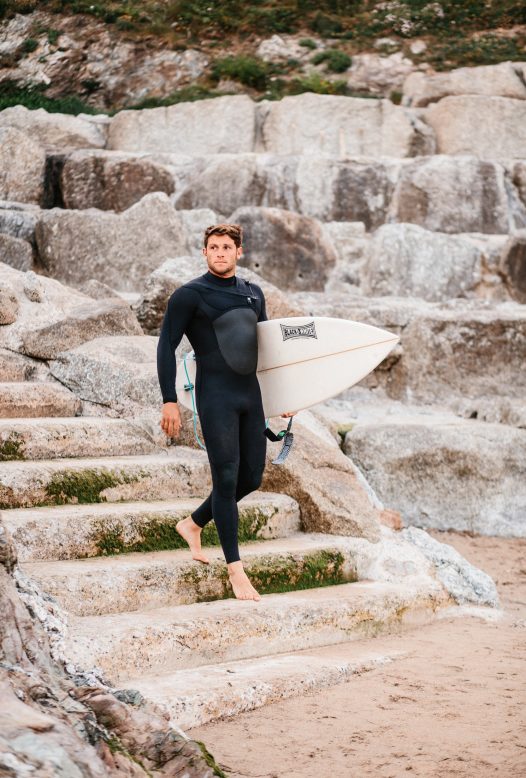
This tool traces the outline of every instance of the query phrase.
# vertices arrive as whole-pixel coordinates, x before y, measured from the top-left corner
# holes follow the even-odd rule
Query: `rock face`
[[[37,275],[31,272],[24,273],[0,263],[0,274],[9,289],[8,299],[13,300],[8,309],[11,313],[9,321],[2,322],[11,326],[0,328],[0,346],[40,359],[49,359],[65,349],[85,342],[101,335],[138,334],[142,332],[141,328],[129,306],[123,300],[94,300],[72,289],[67,289],[56,280]]]
[[[374,157],[385,156],[403,157],[434,153],[434,135],[411,111],[389,102],[339,96],[306,93],[301,95],[286,97],[268,106],[262,129],[263,148],[267,151],[280,154],[305,154],[328,155],[342,158],[361,155]]]
[[[145,277],[167,257],[176,252],[187,253],[187,236],[181,216],[174,210],[167,196],[161,193],[152,193],[121,214],[90,209],[83,211],[69,211],[57,208],[42,212],[36,228],[36,237],[41,261],[49,274],[69,285],[80,284],[91,278],[101,281],[120,291],[134,291],[138,289]]]
[[[345,450],[360,468],[381,499],[401,512],[406,523],[426,528],[449,529],[510,537],[526,537],[526,430],[474,421],[419,421],[412,418],[398,418],[382,422],[358,424],[345,436]]]
[[[503,97],[468,95],[446,97],[426,110],[425,119],[436,135],[437,152],[441,154],[473,154],[485,159],[499,159],[520,158],[524,156],[526,143],[526,100]]]
[[[489,96],[496,96],[519,99],[526,99],[526,85],[524,79],[524,72],[526,68],[526,63],[503,62],[496,65],[473,67],[465,67],[442,73],[431,73],[414,72],[409,75],[403,84],[403,104],[415,107],[426,106],[448,96],[478,95]]]
[[[137,317],[145,332],[157,335],[164,315],[169,298],[174,291],[182,285],[205,273],[207,268],[205,260],[192,256],[182,256],[167,260],[146,279],[142,296],[134,307]],[[261,288],[265,296],[267,314],[268,318],[276,318],[302,315],[301,309],[293,304],[279,289],[261,277],[253,270],[237,265],[236,275],[251,282],[257,283]]]
[[[85,14],[80,25],[76,15],[49,14],[44,10],[22,15],[18,14],[0,24],[0,81],[11,82],[23,87],[46,86],[46,94],[52,98],[71,94],[80,95],[88,103],[102,109],[131,106],[148,97],[165,98],[181,87],[193,82],[202,75],[208,62],[208,57],[201,51],[190,48],[180,51],[155,48],[150,41],[141,40],[120,31],[113,25]],[[35,51],[23,50],[26,39],[36,41]],[[47,34],[53,29],[54,38]]]
[[[220,153],[253,151],[255,139],[255,105],[249,97],[241,95],[222,97],[178,104],[164,108],[145,109],[140,111],[121,111],[111,120],[107,148],[127,151],[142,151],[187,154]]]
[[[43,109],[30,110],[20,105],[0,110],[0,128],[14,127],[29,136],[46,149],[104,147],[106,140],[106,127],[109,119],[104,115],[96,116],[81,114],[77,116],[57,113],[49,113]]]
[[[512,297],[521,303],[526,304],[526,230],[511,236],[503,248],[500,263],[500,271],[504,274],[508,288]]]
[[[390,206],[388,220],[416,223],[430,230],[452,233],[473,232],[506,234],[511,230],[526,226],[526,211],[502,166],[493,162],[479,160],[473,157],[449,157],[444,154],[408,163],[401,169]]]
[[[13,127],[1,127],[2,112],[0,112],[0,199],[31,203],[41,204],[44,186],[45,154],[44,149],[28,135]]]
[[[481,252],[465,238],[429,231],[412,224],[387,224],[377,230],[369,246],[362,287],[366,294],[382,296],[401,296],[416,297],[426,300],[435,301],[464,296],[475,289],[481,280]]]
[[[334,247],[323,230],[321,223],[314,219],[281,209],[244,207],[236,210],[230,217],[229,221],[241,225],[244,230],[244,264],[249,268],[259,273],[266,279],[282,289],[323,289],[328,276],[337,259]]]
[[[174,190],[173,178],[167,170],[149,161],[116,152],[101,152],[77,151],[67,157],[60,176],[60,187],[65,207],[71,209],[97,208],[103,210],[124,211],[140,200],[143,196],[151,192],[163,192],[170,196]]]
[[[0,201],[0,234],[10,236],[28,241],[31,245],[35,245],[35,227],[40,214],[40,209],[34,205],[26,204],[10,201]]]

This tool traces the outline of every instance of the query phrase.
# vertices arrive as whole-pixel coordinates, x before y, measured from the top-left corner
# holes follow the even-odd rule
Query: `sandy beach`
[[[411,631],[370,641],[378,652],[404,651],[403,656],[329,689],[276,703],[241,715],[187,731],[188,736],[204,741],[225,773],[235,778],[337,778],[371,776],[394,778],[405,775],[474,778],[525,778],[526,766],[526,539],[514,540],[432,531],[432,536],[457,548],[468,560],[490,574],[497,584],[503,613],[492,618],[448,616]]]

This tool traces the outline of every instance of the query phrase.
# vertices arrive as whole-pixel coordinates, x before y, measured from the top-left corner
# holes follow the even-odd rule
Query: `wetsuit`
[[[257,360],[257,321],[267,321],[264,296],[260,287],[236,277],[222,278],[208,272],[179,288],[170,296],[161,329],[157,352],[157,367],[163,402],[178,402],[175,387],[176,370],[175,351],[185,333],[196,354],[196,377],[195,392],[196,404],[211,469],[213,488],[211,494],[191,515],[195,523],[202,527],[214,518],[227,564],[239,560],[237,501],[260,486],[265,463],[266,448],[265,421],[259,384],[256,374]]]

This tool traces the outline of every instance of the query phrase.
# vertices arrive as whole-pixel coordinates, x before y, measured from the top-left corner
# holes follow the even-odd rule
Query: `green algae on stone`
[[[0,441],[0,461],[25,460],[24,447],[24,441],[22,436],[18,433],[12,432],[7,440]]]
[[[227,778],[226,774],[225,774],[217,764],[213,756],[208,750],[204,742],[197,740],[192,741],[197,744],[201,751],[203,757],[208,767],[212,769],[214,775],[218,776],[218,778]]]
[[[267,555],[259,559],[245,561],[244,568],[251,581],[260,594],[282,593],[292,591],[336,585],[355,581],[356,577],[347,573],[344,567],[345,557],[340,551],[324,549],[301,556],[295,557],[291,555],[274,557]],[[205,576],[209,571],[201,573],[196,567],[184,572],[184,579],[196,602],[230,598],[234,596],[230,583],[226,566],[214,571],[215,579],[219,579],[220,593],[214,594],[207,589]]]
[[[137,482],[139,478],[138,474],[132,476],[122,473],[118,475],[103,470],[85,469],[80,471],[64,471],[53,475],[50,481],[46,486],[46,496],[58,505],[72,503],[83,504],[105,502],[106,498],[100,494],[106,489],[127,483]],[[50,504],[47,500],[45,504]]]
[[[97,555],[112,555],[136,552],[151,552],[164,550],[187,549],[187,543],[176,530],[176,524],[183,516],[170,516],[160,513],[149,517],[144,523],[136,525],[133,529],[133,539],[127,540],[124,526],[119,522],[115,522],[110,525],[101,520],[96,523],[90,537],[97,550]],[[238,536],[240,544],[261,539],[258,534],[266,524],[269,518],[266,511],[256,507],[254,508],[245,508],[240,511]],[[203,547],[219,546],[220,542],[215,523],[211,521],[203,528],[201,539]],[[273,513],[277,512],[279,508],[273,507]]]

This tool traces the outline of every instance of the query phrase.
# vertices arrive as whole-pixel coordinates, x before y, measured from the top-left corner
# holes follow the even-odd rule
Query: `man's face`
[[[236,264],[238,259],[242,253],[242,247],[237,247],[233,239],[227,235],[220,235],[212,234],[208,240],[207,247],[203,249],[203,255],[206,257],[209,270],[216,275],[224,277],[228,277],[235,274]]]

